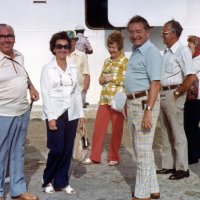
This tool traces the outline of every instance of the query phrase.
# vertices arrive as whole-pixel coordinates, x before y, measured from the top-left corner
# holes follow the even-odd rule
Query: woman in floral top
[[[94,132],[93,131],[92,150],[90,155],[91,156],[83,161],[84,165],[85,164],[101,163],[101,155],[105,136],[109,122],[111,121],[112,125],[112,131],[110,141],[110,147],[108,157],[108,162],[111,167],[118,164],[120,159],[119,154],[119,150],[121,142],[123,132],[124,118],[121,112],[116,111],[111,108],[111,101],[116,92],[120,90],[124,90],[124,78],[126,69],[126,65],[128,60],[124,55],[122,51],[123,49],[124,38],[119,30],[111,33],[108,37],[107,42],[108,50],[111,56],[105,60],[103,68],[101,74],[99,78],[99,82],[102,87],[100,98],[99,105],[96,117]]]

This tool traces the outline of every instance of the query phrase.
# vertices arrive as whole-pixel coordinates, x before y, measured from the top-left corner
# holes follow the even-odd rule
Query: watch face
[[[146,110],[152,110],[150,106],[146,106]]]

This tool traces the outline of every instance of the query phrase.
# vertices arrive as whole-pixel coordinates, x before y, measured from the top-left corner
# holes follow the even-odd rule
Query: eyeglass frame
[[[177,32],[174,30],[170,30],[168,31],[161,31],[161,35],[164,36],[162,35],[166,35],[172,32],[173,33]]]
[[[4,34],[0,35],[0,40],[5,40],[6,39],[11,40],[15,39],[15,35],[14,34],[2,35]]]

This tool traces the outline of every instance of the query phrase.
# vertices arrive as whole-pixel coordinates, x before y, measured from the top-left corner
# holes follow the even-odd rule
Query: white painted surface
[[[33,0],[0,0],[1,7],[0,18],[0,23],[6,23],[12,25],[15,31],[16,39],[15,48],[24,54],[26,67],[35,86],[40,92],[40,78],[41,68],[53,57],[49,49],[49,41],[53,33],[60,31],[73,29],[78,24],[83,24],[86,29],[85,35],[88,36],[94,50],[93,54],[88,56],[91,75],[91,85],[87,97],[87,101],[92,104],[98,103],[101,87],[98,83],[98,78],[102,68],[104,60],[109,56],[106,47],[106,39],[112,30],[89,30],[85,24],[85,13],[84,0],[47,0],[47,3],[33,3]],[[128,6],[132,2],[137,2],[137,8],[144,8],[149,15],[160,10],[160,16],[152,16],[152,20],[157,20],[154,25],[158,23],[160,27],[155,27],[151,32],[151,40],[162,52],[164,48],[160,34],[164,20],[168,21],[169,19],[161,17],[168,14],[168,10],[173,10],[172,5],[177,5],[182,1],[182,5],[179,9],[180,13],[177,14],[184,20],[185,28],[181,39],[185,44],[188,35],[193,34],[200,35],[200,30],[198,26],[200,26],[198,13],[200,1],[198,0],[190,0],[192,3],[186,0],[173,0],[174,4],[171,0],[161,2],[163,2],[159,9],[152,7],[152,2],[160,3],[160,0],[124,0],[123,3],[119,0],[108,0],[111,6],[121,5],[119,10],[112,15],[112,19],[116,22],[122,23],[122,20],[127,23],[130,17],[135,14],[140,14],[132,12],[130,16],[126,16],[128,11],[123,12],[124,5]],[[122,30],[125,36],[125,48],[124,46],[125,55],[129,57],[131,51],[131,47],[126,30]],[[35,104],[42,104],[41,100]],[[171,7],[166,7],[169,3]],[[117,26],[122,26],[119,24],[114,24]],[[110,10],[113,7],[109,7]],[[189,10],[193,12],[188,12]]]
[[[150,25],[155,26],[162,26],[167,21],[173,18],[177,20],[186,27],[200,27],[199,21],[200,17],[198,14],[200,6],[200,0],[166,0],[168,1],[160,0],[123,0],[125,1],[117,0],[108,0],[108,18],[110,23],[114,26],[122,27],[126,26],[127,22],[132,16],[136,15],[140,15],[146,18],[150,24]]]

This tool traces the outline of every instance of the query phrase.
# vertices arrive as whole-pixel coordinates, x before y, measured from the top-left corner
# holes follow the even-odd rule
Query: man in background
[[[84,37],[84,32],[85,30],[83,26],[81,25],[76,25],[75,30],[78,37],[78,41],[76,43],[76,49],[77,49],[87,54],[92,54],[93,52],[93,50],[89,41],[87,37],[85,35]]]
[[[25,180],[24,169],[24,153],[25,141],[27,133],[30,113],[30,108],[29,103],[27,97],[27,89],[29,89],[30,95],[32,101],[36,101],[39,99],[39,95],[31,82],[29,77],[24,67],[24,60],[22,54],[14,49],[13,48],[15,42],[15,38],[14,31],[12,27],[6,24],[0,24],[0,149],[1,153],[0,160],[0,200],[3,200],[4,192],[4,187],[7,165],[9,162],[10,182],[10,194],[12,199],[19,200],[38,200],[38,197],[27,192],[27,188]]]
[[[159,174],[171,174],[169,177],[170,180],[178,180],[189,176],[188,161],[188,157],[187,140],[184,129],[183,122],[183,110],[186,98],[186,92],[191,84],[194,79],[195,81],[195,73],[192,59],[192,55],[188,47],[181,44],[179,39],[181,35],[183,29],[180,23],[174,20],[170,20],[164,24],[162,34],[163,42],[167,47],[164,52],[164,58],[162,70],[161,81],[161,96],[160,123],[162,139],[163,148],[162,157],[162,169],[156,171]]]
[[[76,45],[79,39],[76,35],[75,31],[73,31],[69,30],[68,32],[67,30],[67,34],[70,38],[71,40],[71,49],[69,57],[69,60],[70,64],[74,65],[78,68],[79,82],[82,94],[82,99],[83,107],[86,108],[87,106],[86,99],[86,95],[89,88],[90,82],[90,74],[88,64],[88,60],[87,55],[83,52],[79,51],[76,47]]]

